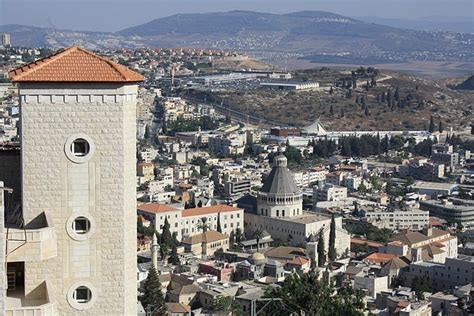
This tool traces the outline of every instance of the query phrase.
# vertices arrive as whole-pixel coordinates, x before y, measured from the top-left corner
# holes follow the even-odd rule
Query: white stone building
[[[10,79],[18,85],[21,104],[22,195],[22,214],[25,226],[10,229],[6,244],[11,251],[6,258],[12,296],[0,297],[5,300],[7,315],[137,315],[136,263],[136,250],[135,193],[136,159],[136,108],[137,86],[144,77],[121,66],[78,47],[73,47],[10,72]]]
[[[138,215],[142,215],[145,219],[150,220],[159,231],[162,229],[166,218],[170,225],[170,230],[172,233],[176,232],[178,240],[201,233],[202,231],[198,229],[198,225],[203,218],[207,218],[207,224],[209,224],[209,229],[213,230],[217,230],[218,217],[220,217],[220,221],[222,232],[229,236],[232,231],[239,228],[243,231],[244,213],[242,209],[224,204],[198,208],[179,210],[168,205],[152,203],[148,204],[141,204],[137,206]]]
[[[411,208],[406,210],[400,209],[391,210],[387,209],[376,209],[372,211],[367,210],[363,210],[362,213],[366,220],[379,228],[387,228],[393,230],[419,230],[428,226],[429,224],[429,212],[427,211],[416,208]]]
[[[319,187],[314,185],[313,189],[313,196],[314,204],[315,204],[319,201],[338,201],[347,198],[347,189],[348,188],[335,185],[328,183],[327,183]]]

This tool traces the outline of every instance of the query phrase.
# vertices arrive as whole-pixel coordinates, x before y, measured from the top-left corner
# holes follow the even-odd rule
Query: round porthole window
[[[77,157],[82,157],[87,156],[88,153],[89,155],[90,149],[90,145],[87,141],[87,140],[81,138],[76,138],[71,144],[71,146],[70,150],[73,155]]]
[[[75,214],[71,216],[68,220],[66,224],[66,229],[69,236],[73,239],[78,241],[82,241],[88,239],[94,231],[95,227],[95,222],[93,218],[88,214],[84,214]]]
[[[92,284],[88,282],[80,282],[71,286],[68,292],[67,297],[68,302],[71,306],[77,310],[85,310],[91,307],[94,303],[96,299],[96,292]]]
[[[72,161],[76,163],[83,163],[90,159],[95,151],[95,147],[94,143],[91,138],[84,134],[75,134],[70,137],[66,142],[65,147],[65,153],[68,158]]]
[[[90,222],[87,218],[83,216],[78,216],[80,217],[75,218],[72,223],[72,228],[75,233],[81,235],[87,234],[90,230],[91,223]]]

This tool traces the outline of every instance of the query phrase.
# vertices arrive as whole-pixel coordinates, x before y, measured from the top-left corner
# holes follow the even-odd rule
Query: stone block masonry
[[[125,84],[22,83],[20,89],[21,101],[23,212],[27,223],[45,211],[52,220],[58,243],[56,258],[42,261],[25,262],[25,292],[32,290],[45,280],[50,280],[60,314],[103,315],[136,315],[136,234],[135,166],[136,104],[137,84]],[[68,150],[66,143],[73,137],[81,138],[85,137],[90,147],[90,154],[79,158],[79,163],[71,160],[66,154]],[[75,306],[69,302],[68,297],[77,285],[90,287],[93,299],[90,304]],[[80,215],[90,220],[90,232],[82,236],[71,232],[72,220]]]

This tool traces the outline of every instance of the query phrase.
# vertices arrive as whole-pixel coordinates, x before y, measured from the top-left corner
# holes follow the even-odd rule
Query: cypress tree
[[[439,132],[439,133],[443,133],[444,130],[442,121],[440,121],[439,124],[438,128]]]
[[[169,245],[171,242],[172,236],[170,230],[170,225],[166,216],[165,219],[161,236],[161,240],[160,245]]]
[[[334,109],[332,103],[330,106],[330,115],[333,116],[334,114]]]
[[[221,233],[222,233],[221,223],[220,218],[220,213],[218,213],[217,222],[217,231]]]
[[[179,254],[178,256],[177,250],[177,246],[174,244],[173,244],[168,262],[174,265],[179,265],[180,263]]]
[[[319,233],[318,243],[317,247],[318,257],[318,265],[319,267],[323,267],[324,266],[326,261],[326,257],[324,243],[324,236],[323,229],[321,229]]]
[[[331,221],[330,228],[329,243],[329,247],[328,256],[330,261],[334,261],[336,259],[337,255],[336,248],[335,249],[336,230],[335,219],[333,214]]]
[[[435,129],[434,119],[432,115],[430,118],[429,132],[432,133],[436,130]]]
[[[380,135],[381,134],[377,133],[376,142],[377,140],[376,147],[376,153],[378,156],[381,152],[381,142]]]
[[[366,104],[364,112],[365,116],[369,116],[370,113],[369,112],[368,106]]]
[[[162,313],[164,312],[165,306],[164,301],[164,297],[161,289],[161,285],[158,274],[154,266],[152,266],[148,273],[148,276],[145,282],[144,287],[144,294],[141,299],[142,304],[145,309],[151,307],[151,311],[158,311]]]

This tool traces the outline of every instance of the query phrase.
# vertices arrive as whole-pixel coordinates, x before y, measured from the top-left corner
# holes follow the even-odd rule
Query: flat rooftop
[[[457,186],[457,184],[453,183],[442,183],[434,182],[420,181],[416,181],[411,187],[415,189],[425,189],[444,190],[451,190],[452,188]]]

